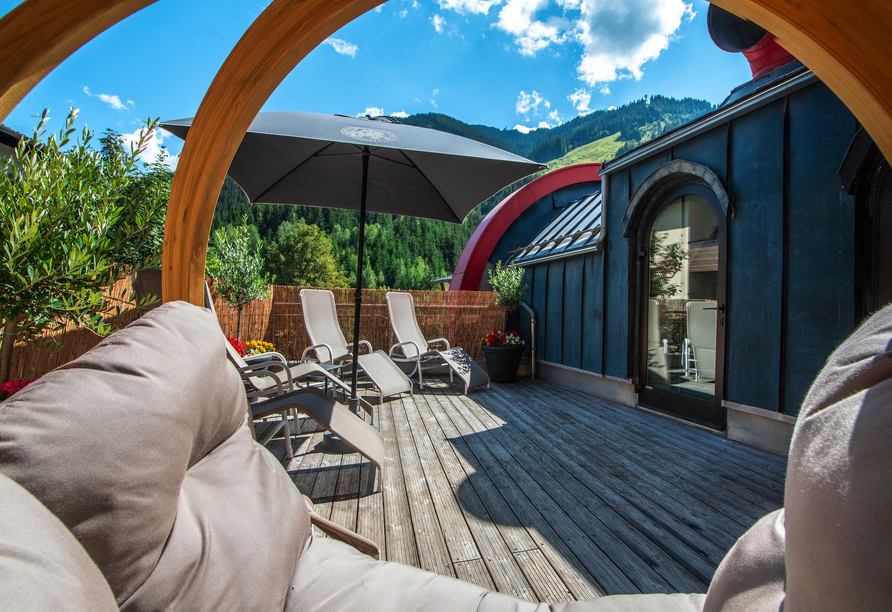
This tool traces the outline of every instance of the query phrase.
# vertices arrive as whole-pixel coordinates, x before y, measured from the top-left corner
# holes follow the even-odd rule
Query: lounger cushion
[[[207,311],[181,302],[158,307],[80,358],[45,376],[0,405],[0,470],[28,490],[66,525],[100,568],[122,609],[161,609],[169,606],[189,610],[258,609],[257,589],[264,590],[263,609],[281,610],[293,569],[310,532],[308,513],[292,482],[270,454],[251,440],[246,421],[247,402],[240,377],[226,359],[222,334],[215,318]]]
[[[117,611],[114,597],[98,568],[64,525],[35,498],[15,482],[0,474],[0,605],[6,610],[21,612],[53,610],[89,610],[97,612]]]
[[[703,595],[644,595],[605,597],[588,601],[549,605],[529,602],[485,589],[476,585],[397,563],[377,561],[338,541],[316,537],[299,562],[285,608],[286,612],[341,612],[345,610],[361,610],[365,612],[617,612],[698,612],[702,611]]]
[[[786,607],[787,611],[889,610],[892,600],[892,430],[892,306],[877,313],[836,350],[807,395],[800,414],[790,449],[785,500],[786,512],[787,572]]]

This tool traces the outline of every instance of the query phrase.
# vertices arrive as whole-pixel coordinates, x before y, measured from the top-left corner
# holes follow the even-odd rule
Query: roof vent
[[[711,3],[707,15],[707,23],[710,36],[715,44],[722,50],[733,53],[742,52],[749,62],[754,79],[796,59],[779,45],[774,35],[752,22],[737,16]]]

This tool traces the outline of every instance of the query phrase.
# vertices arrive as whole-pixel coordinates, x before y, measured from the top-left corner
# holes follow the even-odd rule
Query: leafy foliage
[[[237,337],[241,337],[241,329],[243,309],[245,305],[257,299],[268,299],[271,293],[269,287],[273,280],[268,273],[263,272],[263,261],[258,251],[250,248],[250,232],[244,219],[243,224],[228,231],[222,228],[214,232],[206,263],[206,273],[214,282],[216,291],[225,302],[238,311]]]
[[[0,370],[0,383],[7,381],[13,345],[16,340],[35,341],[45,333],[59,330],[71,322],[105,336],[112,329],[102,316],[128,296],[105,297],[105,289],[137,267],[160,258],[160,244],[152,243],[152,229],[163,222],[164,208],[169,194],[162,181],[150,180],[137,168],[137,159],[158,122],[150,120],[136,147],[127,152],[121,147],[104,156],[90,147],[92,135],[85,127],[78,142],[71,143],[77,111],[71,110],[61,131],[43,140],[48,114],[45,109],[30,141],[22,138],[11,158],[0,161],[0,242],[4,251],[0,269],[0,316],[6,321]]]
[[[349,279],[338,270],[336,260],[332,251],[332,240],[315,225],[307,225],[303,219],[298,219],[297,222],[285,221],[278,229],[275,241],[269,246],[264,270],[277,279],[278,284],[319,287],[348,287]]]
[[[492,286],[498,293],[494,305],[501,307],[507,312],[513,311],[522,304],[528,286],[522,283],[525,269],[517,266],[512,262],[504,267],[500,266],[502,261],[498,261],[493,269],[489,270],[489,279]]]
[[[665,244],[666,236],[658,232],[652,232],[651,239],[649,260],[650,280],[650,297],[657,298],[670,298],[675,296],[680,290],[678,285],[670,282],[673,277],[682,269],[684,261],[689,258],[689,253],[681,241],[669,245]]]

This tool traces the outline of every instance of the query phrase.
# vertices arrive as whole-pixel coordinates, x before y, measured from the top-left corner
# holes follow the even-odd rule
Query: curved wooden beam
[[[157,0],[26,0],[6,14],[0,21],[0,89],[0,121],[4,120],[20,101],[54,68],[78,49],[97,35],[121,20]]]
[[[384,0],[275,0],[254,22],[227,58],[204,97],[191,127],[179,160],[169,202],[164,242],[162,295],[165,301],[182,300],[201,306],[204,299],[203,288],[207,247],[214,210],[228,168],[251,122],[278,85],[309,52],[341,27]]]
[[[756,23],[775,35],[782,46],[812,70],[842,101],[863,125],[888,159],[892,160],[892,34],[892,7],[889,3],[858,0],[811,0],[804,2],[769,0],[710,0],[727,10]]]

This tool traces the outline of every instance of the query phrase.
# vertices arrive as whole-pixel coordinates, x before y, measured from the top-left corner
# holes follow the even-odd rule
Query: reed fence
[[[494,305],[495,292],[441,291],[409,291],[413,294],[419,326],[427,339],[445,337],[453,347],[461,346],[475,359],[483,359],[480,338],[492,329],[503,329],[505,313]],[[241,340],[263,340],[273,343],[277,350],[290,359],[299,359],[304,349],[311,344],[305,330],[299,296],[301,287],[275,285],[270,300],[255,300],[243,308]],[[11,366],[11,379],[32,379],[76,358],[100,342],[101,338],[90,331],[70,326],[51,337],[61,346],[56,350],[49,350],[40,345],[16,344]],[[386,290],[364,289],[360,328],[360,339],[369,341],[375,349],[388,350],[396,341],[391,326],[385,298]],[[333,289],[340,324],[347,340],[353,340],[354,289]],[[236,337],[237,311],[224,303],[215,295],[215,306],[221,328],[227,337]],[[109,313],[107,319],[114,327],[123,328],[137,317],[136,308],[131,308],[119,314]],[[131,288],[130,279],[123,279],[110,288],[117,296]]]
[[[39,343],[31,344],[17,343],[14,348],[10,369],[10,380],[33,379],[73,360],[98,344],[103,338],[89,330],[77,327],[70,322],[64,329],[54,333],[45,335]],[[111,311],[106,314],[105,319],[115,328],[123,328],[137,317],[136,307],[129,307],[118,313]],[[129,293],[132,287],[130,279],[126,278],[119,281],[106,291],[107,295],[121,296],[123,292]]]

